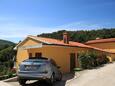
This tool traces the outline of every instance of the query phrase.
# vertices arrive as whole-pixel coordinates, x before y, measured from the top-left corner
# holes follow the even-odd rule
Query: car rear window
[[[34,59],[30,60],[25,60],[24,63],[27,62],[28,63],[32,63],[30,62],[35,63],[48,63],[48,61],[46,60],[39,60]]]

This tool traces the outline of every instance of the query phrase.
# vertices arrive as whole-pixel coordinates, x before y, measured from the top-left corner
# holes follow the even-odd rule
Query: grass
[[[75,70],[73,71],[78,72],[84,70],[81,68],[77,68],[79,67],[73,69]]]

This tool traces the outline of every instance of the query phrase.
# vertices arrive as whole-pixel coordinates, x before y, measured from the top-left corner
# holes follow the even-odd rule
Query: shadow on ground
[[[58,81],[53,84],[53,86],[65,86],[66,85],[66,81],[73,78],[74,77],[74,73],[70,73],[68,74],[64,74],[63,77],[62,81]],[[35,81],[37,82],[27,84],[23,86],[49,86],[51,85],[44,81]]]

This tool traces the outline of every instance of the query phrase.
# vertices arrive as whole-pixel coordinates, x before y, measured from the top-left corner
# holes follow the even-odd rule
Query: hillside
[[[4,62],[10,60],[8,59],[13,59],[13,58],[15,55],[15,51],[13,49],[15,45],[15,43],[5,40],[0,39],[0,62]]]
[[[3,48],[4,49],[8,47],[16,45],[15,44],[15,43],[5,40],[0,39],[0,52]]]
[[[16,51],[14,50],[13,49],[15,45],[15,43],[5,40],[0,39],[0,76],[5,75],[7,75],[12,72],[11,71],[10,69],[13,68],[14,64],[15,57],[16,55]],[[0,79],[2,79],[1,77]]]
[[[13,60],[16,54],[16,50],[15,52],[13,49],[15,45],[15,43],[5,40],[0,39],[0,64],[3,64],[7,67],[9,67],[9,65],[13,64],[13,61],[15,60]],[[1,65],[0,66],[1,68]],[[0,71],[1,71],[1,70],[0,69]]]
[[[82,42],[83,43],[89,40],[92,40],[98,38],[104,38],[102,39],[109,38],[115,38],[115,28],[106,28],[106,29],[92,30],[86,31],[82,30],[78,31],[69,31],[63,30],[51,33],[44,33],[37,36],[39,36],[53,38],[57,39],[61,39],[62,41],[63,37],[63,32],[66,32],[64,31],[68,32],[71,42],[72,41]]]

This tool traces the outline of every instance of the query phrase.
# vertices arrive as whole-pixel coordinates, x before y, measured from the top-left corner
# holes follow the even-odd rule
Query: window
[[[42,53],[35,53],[35,57],[42,57]]]

